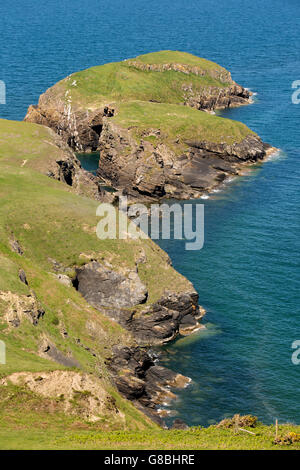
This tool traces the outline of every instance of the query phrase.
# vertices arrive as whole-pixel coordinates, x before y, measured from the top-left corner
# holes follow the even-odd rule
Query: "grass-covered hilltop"
[[[230,72],[214,63],[187,53],[175,51],[162,51],[115,63],[111,63],[75,73],[50,88],[40,98],[38,106],[31,106],[24,120],[48,126],[58,133],[71,148],[79,152],[100,151],[98,177],[119,190],[126,190],[130,197],[140,199],[178,198],[182,199],[195,198],[219,185],[228,176],[237,174],[244,163],[255,162],[264,158],[270,147],[262,142],[260,138],[244,124],[216,116],[211,113],[217,109],[248,104],[250,100],[250,92],[232,80]]]
[[[110,64],[74,74],[48,90],[41,98],[38,107],[30,107],[25,123],[0,119],[0,432],[0,449],[247,449],[300,448],[300,426],[280,425],[276,441],[274,427],[261,424],[252,416],[237,416],[208,428],[188,427],[176,418],[171,429],[164,427],[162,405],[176,398],[176,389],[187,386],[189,378],[160,366],[156,360],[158,346],[199,330],[204,312],[193,285],[173,268],[169,256],[150,239],[132,239],[100,240],[96,234],[97,218],[96,211],[100,201],[110,200],[110,196],[101,189],[100,180],[83,169],[73,150],[100,150],[99,175],[119,190],[126,189],[133,198],[188,197],[199,194],[239,168],[240,163],[262,159],[268,147],[243,124],[220,118],[205,111],[249,102],[249,93],[231,80],[229,72],[215,64],[184,53],[165,51],[114,64]]]

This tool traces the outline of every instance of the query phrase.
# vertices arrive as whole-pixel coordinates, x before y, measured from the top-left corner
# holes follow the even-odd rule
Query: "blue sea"
[[[0,117],[22,120],[29,104],[37,102],[39,95],[56,82],[72,72],[106,62],[117,61],[140,54],[165,49],[183,50],[217,62],[230,70],[234,79],[256,93],[253,105],[222,112],[223,116],[243,121],[266,141],[279,148],[280,152],[269,161],[227,185],[225,189],[201,201],[205,204],[205,245],[199,252],[185,251],[183,241],[164,241],[159,244],[170,254],[175,268],[190,279],[199,293],[201,303],[207,311],[205,319],[206,329],[165,347],[162,363],[192,378],[192,384],[178,394],[178,400],[171,404],[178,416],[190,425],[208,425],[235,413],[252,413],[266,423],[291,421],[300,424],[300,365],[292,365],[292,342],[300,339],[299,250],[300,105],[292,104],[292,83],[300,78],[300,0],[228,0],[224,2],[212,0],[49,0],[0,0],[0,79],[7,83],[7,105],[0,105]]]

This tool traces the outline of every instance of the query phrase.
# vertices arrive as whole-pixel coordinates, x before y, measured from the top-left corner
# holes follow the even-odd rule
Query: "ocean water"
[[[193,282],[200,295],[200,303],[208,310],[205,318],[206,330],[167,346],[163,356],[163,363],[192,378],[192,385],[178,393],[178,400],[172,404],[178,416],[191,425],[208,425],[236,412],[256,414],[265,423],[290,421],[300,423],[300,366],[291,364],[292,342],[300,339],[299,304],[299,227],[300,105],[291,104],[292,82],[300,79],[300,32],[299,27],[300,5],[298,0],[229,0],[222,2],[215,0],[113,0],[109,2],[102,0],[50,0],[43,2],[36,0],[0,0],[0,79],[7,83],[7,106],[0,105],[0,117],[21,120],[29,104],[37,102],[39,96],[45,89],[72,72],[94,65],[123,59],[151,51],[166,49],[184,50],[215,61],[229,69],[234,79],[257,93],[254,105],[222,112],[223,116],[243,121],[265,140],[281,150],[277,156],[227,185],[226,189],[202,201],[205,205],[205,247],[198,252],[185,252],[183,243],[178,241],[164,241],[160,244],[170,255],[176,268]]]

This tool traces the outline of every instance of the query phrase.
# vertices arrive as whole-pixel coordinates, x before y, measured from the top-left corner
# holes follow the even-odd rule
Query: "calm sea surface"
[[[215,61],[229,69],[234,79],[257,93],[254,105],[224,112],[224,116],[243,121],[264,139],[282,150],[277,157],[228,185],[226,189],[202,201],[205,205],[205,246],[199,253],[185,251],[183,242],[166,240],[160,244],[170,255],[176,268],[193,282],[200,295],[200,302],[207,310],[205,331],[166,347],[163,363],[192,378],[192,385],[180,393],[177,402],[171,405],[188,424],[207,425],[234,413],[252,413],[268,424],[276,419],[300,423],[300,367],[291,363],[292,341],[300,339],[299,302],[299,245],[300,107],[291,103],[292,82],[300,79],[300,5],[298,0],[229,0],[222,2],[215,0],[109,0],[49,0],[45,3],[38,0],[0,0],[0,79],[7,83],[7,106],[0,105],[0,117],[21,120],[29,104],[37,102],[38,96],[50,86],[72,72],[109,61],[117,61],[151,51],[166,49],[184,50]]]

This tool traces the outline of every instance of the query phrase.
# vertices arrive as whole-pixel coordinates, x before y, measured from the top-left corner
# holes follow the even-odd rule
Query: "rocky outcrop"
[[[153,64],[149,64],[134,60],[126,60],[127,64],[143,71],[159,72],[172,71],[183,73],[188,76],[190,74],[202,77],[207,75],[212,78],[223,84],[223,86],[203,86],[200,91],[194,89],[192,84],[188,82],[187,77],[187,83],[183,85],[184,99],[184,104],[200,110],[210,111],[249,104],[252,93],[232,80],[231,73],[222,67],[214,67],[205,70],[199,66],[195,66],[186,64],[175,63]]]
[[[123,326],[131,331],[139,343],[143,344],[158,345],[168,342],[176,338],[180,334],[186,334],[194,332],[200,328],[198,321],[203,315],[203,310],[199,308],[198,301],[198,294],[194,292],[177,293],[171,292],[166,292],[158,301],[142,310],[133,311],[126,320],[122,322]]]
[[[128,271],[121,274],[109,269],[97,262],[94,261],[76,269],[76,279],[74,283],[78,290],[90,304],[97,308],[106,307],[112,307],[115,309],[120,309],[144,303],[147,299],[148,293],[146,287],[141,281],[136,271]]]
[[[195,140],[187,142],[190,147],[196,149],[200,150],[204,153],[206,152],[214,155],[226,161],[234,163],[247,162],[254,163],[259,160],[262,160],[266,155],[266,150],[271,146],[262,142],[258,136],[254,134],[250,134],[241,141],[232,144],[200,141],[201,142]]]
[[[6,386],[11,383],[17,386],[26,387],[34,393],[46,398],[55,399],[56,403],[60,404],[62,409],[66,414],[79,415],[88,421],[92,422],[96,422],[106,417],[112,418],[122,422],[124,419],[124,415],[117,407],[116,401],[106,392],[101,381],[90,374],[73,371],[63,371],[57,370],[50,372],[20,372],[14,373],[5,378],[0,381],[0,386]]]
[[[19,295],[15,293],[9,292],[0,291],[0,299],[6,303],[6,309],[4,317],[7,322],[8,326],[16,328],[19,327],[24,319],[28,320],[35,326],[37,325],[40,319],[44,316],[45,312],[43,308],[32,291],[29,295]]]
[[[110,317],[115,320],[132,333],[134,337],[140,344],[149,345],[158,345],[172,340],[181,333],[186,335],[200,328],[198,321],[204,313],[198,306],[198,294],[194,291],[181,293],[167,292],[156,302],[144,308],[141,306],[146,302],[148,294],[146,286],[142,282],[137,271],[129,271],[121,273],[109,269],[94,260],[81,267],[76,269],[76,277],[73,282],[77,289],[90,304]]]
[[[201,92],[193,90],[192,84],[184,86],[184,92],[185,100],[184,104],[203,111],[213,111],[219,109],[230,108],[250,104],[252,92],[233,82],[233,84],[223,88],[213,87],[204,88]]]
[[[174,148],[164,142],[164,137],[159,129],[150,129],[143,137],[139,144],[132,136],[131,130],[122,128],[107,118],[104,122],[99,142],[101,157],[101,161],[97,175],[118,189],[126,189],[127,194],[132,198],[153,200],[163,198],[170,198],[187,199],[200,197],[203,193],[216,187],[229,176],[237,175],[243,163],[253,163],[263,159],[269,146],[263,143],[259,137],[254,134],[250,134],[241,141],[233,144],[198,141],[186,141],[188,149],[179,155],[174,152]],[[158,143],[154,145],[146,139],[150,136],[155,136]]]
[[[90,197],[97,200],[101,200],[103,197],[103,193],[99,184],[98,178],[82,168],[81,164],[74,153],[65,143],[62,139],[53,132],[52,134],[53,140],[53,145],[55,145],[62,150],[61,157],[55,160],[49,160],[48,167],[46,173],[48,177],[53,178],[64,183],[73,188],[74,191],[78,194]]]
[[[147,262],[146,254],[141,250],[136,258],[136,270],[121,268],[117,271],[96,261],[89,261],[84,265],[75,269],[76,274],[72,284],[83,296],[89,304],[117,322],[130,332],[133,346],[118,345],[113,348],[113,355],[107,359],[107,364],[112,375],[113,381],[119,392],[153,420],[164,426],[163,417],[166,412],[160,406],[176,398],[173,389],[185,387],[190,383],[190,379],[158,365],[156,355],[148,348],[161,345],[174,339],[179,335],[188,335],[202,327],[197,321],[206,313],[198,304],[198,294],[191,288],[187,287],[186,292],[165,292],[163,296],[155,302],[143,307],[148,297],[148,292],[146,287],[140,279],[138,271],[139,264]]]
[[[146,414],[162,425],[163,423],[159,411],[159,406],[174,399],[175,395],[171,389],[185,388],[191,381],[189,378],[158,365],[156,363],[157,356],[139,347],[115,347],[111,358],[107,362],[115,384],[121,394],[131,401]]]
[[[38,105],[31,105],[28,109],[27,113],[24,119],[26,121],[44,125],[54,130],[70,148],[79,152],[89,152],[98,150],[99,139],[102,129],[103,117],[111,117],[114,113],[114,109],[107,106],[101,108],[94,111],[73,108],[71,103],[65,95],[63,99],[53,98],[51,88],[45,94],[41,95]]]
[[[185,63],[146,63],[139,60],[129,59],[125,61],[128,65],[136,68],[143,71],[161,72],[170,71],[180,72],[188,75],[191,74],[198,76],[203,76],[208,75],[213,78],[225,84],[234,83],[229,72],[225,68],[218,66],[207,68],[206,66],[205,69],[199,65],[192,65]]]

